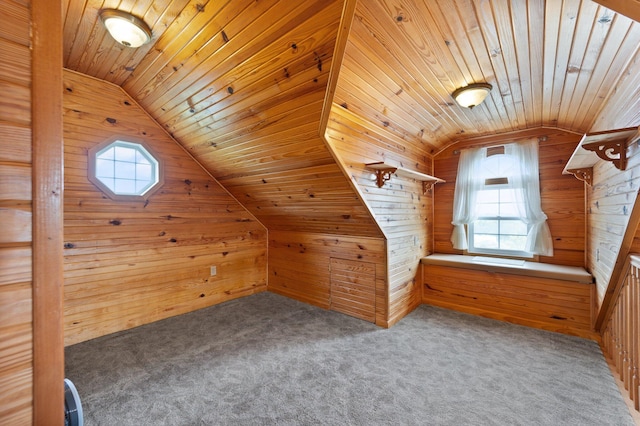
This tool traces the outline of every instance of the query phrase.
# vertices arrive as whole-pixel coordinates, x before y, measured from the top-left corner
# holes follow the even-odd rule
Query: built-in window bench
[[[517,260],[447,254],[433,254],[422,259],[419,277],[421,281],[423,303],[429,304],[532,327],[590,338],[595,338],[592,328],[593,300],[595,288],[592,276],[584,268]]]

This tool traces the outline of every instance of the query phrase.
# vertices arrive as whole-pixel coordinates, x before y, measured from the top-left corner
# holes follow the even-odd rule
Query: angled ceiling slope
[[[640,125],[640,24],[589,0],[537,0],[505,1],[441,0],[427,2],[408,0],[359,1],[346,50],[335,102],[406,139],[424,144],[425,149],[437,152],[454,142],[468,138],[539,127],[555,127],[579,133]],[[476,82],[488,82],[494,87],[484,103],[472,109],[461,108],[450,95],[456,89]]]
[[[343,8],[343,0],[287,1],[128,0],[118,6],[144,19],[153,30],[152,42],[136,50],[123,47],[110,38],[98,20],[98,9],[114,6],[110,0],[87,3],[82,0],[68,0],[64,9],[64,66],[122,86],[233,194],[271,229],[295,229],[363,235],[380,235],[367,212],[328,151],[318,131]],[[584,133],[640,125],[640,24],[590,0],[481,0],[360,0],[357,5],[342,64],[334,102],[433,155],[458,140],[544,126]],[[450,95],[456,88],[475,82],[488,82],[494,87],[486,101],[472,110],[457,106]],[[635,11],[627,0],[598,0]]]
[[[343,0],[321,0],[298,2],[283,0],[264,1],[244,0],[223,1],[143,0],[123,2],[120,7],[144,19],[153,31],[152,42],[136,50],[119,45],[106,34],[98,19],[98,11],[111,3],[106,0],[93,10],[79,0],[69,0],[65,10],[65,67],[120,85],[238,199],[270,229],[372,236],[382,236],[379,229],[320,137],[320,122],[344,6]]]

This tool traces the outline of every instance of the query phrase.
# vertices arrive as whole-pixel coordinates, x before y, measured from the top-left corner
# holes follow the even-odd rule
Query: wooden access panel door
[[[330,309],[339,312],[375,323],[375,264],[373,263],[341,259],[335,258],[331,258],[331,286]]]

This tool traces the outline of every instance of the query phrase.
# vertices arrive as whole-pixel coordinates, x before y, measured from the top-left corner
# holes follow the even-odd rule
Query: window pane
[[[117,161],[135,163],[136,157],[136,150],[128,147],[116,146],[115,149],[115,156]]]
[[[496,203],[494,204],[478,204],[477,207],[477,213],[479,217],[495,217],[499,216],[499,209],[500,205]]]
[[[98,158],[96,161],[96,177],[100,177],[113,178],[114,176],[114,161],[108,160]]]
[[[473,231],[477,234],[499,234],[499,220],[478,220],[474,222]]]
[[[136,178],[137,180],[141,180],[147,182],[152,180],[152,168],[150,164],[136,164]]]
[[[499,216],[504,217],[519,217],[519,211],[517,207],[517,204],[513,203],[509,203],[505,204],[501,204],[499,210]]]
[[[97,154],[97,158],[109,160],[113,160],[115,158],[114,155],[115,150],[114,147],[111,147],[98,155]]]
[[[501,220],[500,232],[501,234],[512,235],[522,235],[526,236],[528,232],[527,231],[527,225],[520,220]]]
[[[121,179],[135,179],[135,163],[131,163],[116,161],[115,166],[115,172],[117,177]]]
[[[149,160],[147,158],[142,152],[138,151],[136,151],[136,162],[140,164],[150,164]]]
[[[525,246],[526,242],[526,236],[501,235],[500,238],[500,249],[505,250],[509,250],[524,251]]]
[[[516,196],[516,191],[520,191],[521,190],[511,189],[502,189],[501,191],[500,198],[501,202],[508,203],[513,203],[517,201]]]
[[[138,194],[142,194],[147,190],[150,185],[151,182],[147,181],[136,181],[136,187],[135,192]]]
[[[123,179],[115,179],[115,187],[114,192],[118,194],[136,194],[135,180]]]
[[[100,181],[108,188],[113,192],[115,192],[115,179],[111,178],[100,178]]]
[[[474,236],[474,247],[482,249],[499,249],[499,240],[497,235],[479,234],[475,233]]]
[[[477,199],[478,203],[496,203],[500,201],[500,190],[482,190],[478,192],[478,196]]]

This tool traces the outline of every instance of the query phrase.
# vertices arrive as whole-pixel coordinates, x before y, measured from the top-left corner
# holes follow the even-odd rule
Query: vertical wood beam
[[[351,27],[355,14],[355,9],[357,4],[357,0],[344,0],[344,4],[342,14],[340,25],[336,39],[336,43],[334,49],[329,77],[321,115],[319,131],[320,136],[324,136],[327,126],[338,81],[340,71],[345,53],[347,42]],[[333,150],[330,150],[334,156]]]
[[[64,383],[63,299],[63,158],[62,89],[62,0],[31,0],[32,36],[32,134],[33,164],[33,371],[33,425],[62,425],[64,421]]]

